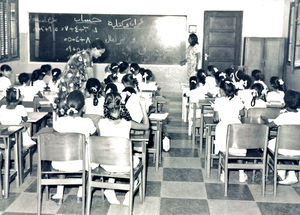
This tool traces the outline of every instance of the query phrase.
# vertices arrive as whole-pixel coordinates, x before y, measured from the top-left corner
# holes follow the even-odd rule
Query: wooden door
[[[284,65],[285,59],[284,59],[286,47],[286,38],[268,38],[250,37],[246,37],[244,43],[244,55],[243,63],[246,73],[250,75],[253,70],[258,69],[262,71],[265,77],[265,83],[270,87],[269,81],[272,76],[276,76],[283,77],[284,75],[284,70],[285,66]]]
[[[203,51],[202,66],[205,70],[208,65],[213,65],[217,66],[221,71],[233,65],[239,66],[241,59],[242,25],[243,11],[204,11],[204,22]]]

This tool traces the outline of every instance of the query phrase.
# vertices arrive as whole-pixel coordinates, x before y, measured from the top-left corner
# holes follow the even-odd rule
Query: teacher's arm
[[[196,66],[195,70],[197,71],[199,68],[200,70],[199,65],[201,66],[200,61],[201,57],[200,59],[201,55],[200,57],[200,52],[198,53],[196,53]]]
[[[86,67],[86,72],[88,80],[90,78],[94,78],[95,76],[94,72],[93,67]]]

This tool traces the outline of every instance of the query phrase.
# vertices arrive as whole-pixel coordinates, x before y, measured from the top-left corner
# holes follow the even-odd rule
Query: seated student
[[[232,80],[234,84],[236,89],[238,90],[240,89],[244,89],[244,82],[243,77],[245,74],[243,70],[237,70],[233,73],[233,77]]]
[[[140,107],[141,98],[137,93],[134,88],[129,86],[124,88],[121,94],[122,100],[122,104],[124,104],[129,113],[132,120],[139,123],[142,121],[143,117],[142,111]],[[146,113],[148,109],[149,108],[147,105],[147,101],[144,101],[145,105]]]
[[[144,69],[146,70],[142,70],[141,73],[143,80],[142,78],[142,82],[139,86],[140,90],[143,91],[143,90],[156,91],[158,88],[156,82],[154,81],[154,77],[152,71],[148,69]]]
[[[22,123],[27,121],[28,117],[25,107],[23,105],[19,105],[21,96],[20,91],[20,90],[13,87],[6,89],[6,105],[2,105],[0,109],[0,123],[3,125],[21,125]],[[25,129],[22,133],[22,140],[23,146],[28,146],[28,147],[36,144],[37,143],[30,138],[29,130],[25,128]]]
[[[115,73],[111,74],[104,80],[104,81],[106,85],[110,83],[112,83],[116,85],[119,93],[121,93],[124,88],[124,85],[122,83],[118,82],[118,78],[117,74],[113,74]]]
[[[272,76],[270,79],[270,83],[273,89],[273,90],[268,92],[266,96],[266,101],[271,104],[276,104],[284,105],[284,95],[286,90],[285,85],[283,80],[276,76]]]
[[[263,75],[262,71],[258,70],[253,70],[251,74],[252,78],[254,79],[253,84],[258,83],[262,84],[264,89],[262,92],[262,95],[265,96],[267,94],[268,90],[268,88],[264,81],[264,73]]]
[[[139,92],[139,86],[138,82],[136,78],[134,78],[133,74],[127,74],[125,75],[124,75],[122,79],[122,83],[124,86],[125,87],[130,87],[134,88],[136,92]]]
[[[238,96],[236,96],[236,90],[234,84],[229,80],[225,80],[220,83],[220,89],[221,97],[216,98],[214,104],[212,105],[214,109],[215,113],[215,120],[219,121],[216,126],[215,135],[215,142],[214,140],[215,148],[215,152],[217,155],[220,151],[225,152],[226,148],[226,142],[227,128],[229,124],[237,123],[240,124],[241,122],[239,118],[241,112],[244,108],[243,104]],[[235,155],[241,156],[246,155],[246,149],[238,149],[233,147],[229,149],[229,153]],[[247,176],[243,170],[239,170],[239,181],[244,183],[247,179]],[[220,178],[224,183],[224,171],[223,171]]]
[[[95,114],[100,116],[104,116],[104,106],[103,108],[104,102],[104,98],[102,95],[103,87],[98,79],[94,78],[89,78],[87,81],[86,85],[86,89],[88,93],[87,98],[86,96],[85,102],[84,113],[89,114]]]
[[[140,104],[143,114],[143,119],[141,123],[138,123],[131,120],[126,120],[123,116],[127,115],[127,113],[124,113],[124,107],[122,107],[121,101],[122,99],[120,94],[116,92],[111,92],[106,95],[104,106],[104,110],[105,118],[100,120],[98,125],[100,132],[100,136],[112,136],[130,138],[130,130],[133,129],[144,130],[149,129],[149,122],[145,108],[144,104]],[[114,190],[105,189],[104,193],[106,197],[111,204],[121,204],[117,198]],[[121,166],[101,165],[100,166],[109,172],[127,172],[130,170]],[[129,205],[129,192],[127,192],[125,196],[125,201],[124,199],[123,205]],[[135,157],[133,161],[135,168],[139,162],[139,158]],[[114,183],[114,179],[110,178],[108,182]]]
[[[118,82],[121,83],[122,81],[123,76],[127,74],[129,71],[130,70],[129,65],[127,62],[123,61],[121,61],[118,66],[119,70],[118,71]]]
[[[298,93],[294,91],[290,90],[287,90],[284,97],[285,106],[285,110],[275,119],[269,123],[269,127],[273,127],[281,125],[300,125],[300,116],[299,101],[300,97]],[[278,170],[278,174],[281,180],[281,181],[278,182],[281,184],[293,184],[298,182],[298,180],[296,176],[295,171],[288,171],[287,178],[286,175],[286,171],[284,170]],[[279,149],[277,153],[282,154],[288,156],[300,156],[300,150]],[[273,151],[275,150],[276,138],[269,140],[268,148],[272,150]],[[262,118],[266,122],[268,122],[267,119]],[[293,162],[291,161],[284,161],[288,163]]]
[[[18,77],[18,78],[20,85],[18,88],[18,90],[19,88],[22,96],[22,98],[21,100],[25,102],[33,102],[35,95],[39,92],[32,86],[30,86],[30,77],[28,73],[21,73]],[[33,111],[32,109],[31,111]]]
[[[61,70],[59,68],[55,68],[51,70],[52,75],[52,79],[49,83],[50,91],[54,92],[58,92],[59,91],[58,86],[59,80],[61,76]]]
[[[251,108],[251,102],[253,99],[253,91],[254,90],[250,89],[252,85],[252,79],[249,75],[245,74],[244,75],[241,80],[242,80],[243,85],[243,89],[241,89],[237,91],[237,95],[239,96],[245,107],[245,109],[247,109]]]
[[[6,90],[7,89],[12,85],[10,80],[11,72],[12,74],[12,69],[9,65],[5,64],[3,64],[0,69],[0,91],[1,91],[5,92]]]
[[[44,76],[44,73],[39,69],[35,70],[34,70],[32,74],[32,79],[34,80],[33,82],[33,86],[37,91],[42,92],[43,92],[46,86],[46,84],[43,80]]]
[[[188,128],[188,134],[191,135],[192,122],[193,112],[194,111],[193,106],[192,104],[195,103],[198,105],[199,100],[203,100],[208,92],[208,88],[205,84],[205,79],[206,77],[204,73],[200,73],[205,71],[202,70],[198,71],[197,73],[198,77],[194,76],[191,76],[189,81],[190,83],[190,90],[187,92],[186,92],[185,96],[189,97],[190,105],[189,104],[188,123],[189,121]],[[196,110],[196,118],[200,118],[201,116],[201,111],[198,107]]]
[[[208,88],[208,92],[213,96],[211,97],[215,97],[219,92],[219,87],[218,89],[216,80],[215,75],[218,71],[217,67],[213,65],[209,65],[207,69],[206,83],[206,84]]]
[[[138,83],[140,84],[142,81],[142,76],[140,72],[140,66],[136,63],[131,63],[130,66],[130,71],[133,75],[134,78],[137,79]]]
[[[111,92],[118,92],[118,90],[117,86],[113,83],[110,83],[106,84],[104,91],[104,93],[105,95]]]
[[[67,106],[68,108],[66,116],[60,117],[56,120],[53,126],[54,130],[58,132],[65,133],[77,133],[84,134],[88,142],[88,137],[96,132],[96,128],[93,122],[90,118],[83,118],[82,113],[84,105],[84,96],[79,90],[75,90],[70,93],[67,97]],[[52,168],[59,170],[69,172],[82,170],[82,161],[52,161]],[[57,193],[50,198],[57,199],[61,204],[63,200],[63,194],[64,186],[57,186]],[[79,187],[77,195],[78,199],[82,197],[82,187]],[[99,165],[94,165],[93,168],[95,168]]]
[[[253,97],[251,103],[251,108],[265,108],[267,107],[267,103],[265,101],[263,93],[264,89],[263,85],[259,83],[254,83],[251,87],[252,91],[252,95]]]

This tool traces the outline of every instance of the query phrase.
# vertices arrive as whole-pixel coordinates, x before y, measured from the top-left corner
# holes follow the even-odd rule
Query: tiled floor
[[[204,214],[219,215],[223,214],[234,215],[273,215],[277,214],[288,215],[293,215],[300,214],[300,184],[292,186],[278,186],[278,193],[276,198],[273,197],[272,190],[272,181],[268,180],[267,185],[267,194],[262,198],[259,174],[253,183],[251,179],[252,172],[247,172],[249,179],[247,183],[240,184],[238,181],[238,176],[237,172],[230,172],[230,181],[228,197],[224,197],[224,187],[217,177],[216,169],[214,168],[210,178],[206,178],[203,166],[203,159],[199,159],[198,146],[191,146],[191,141],[187,135],[187,127],[185,123],[182,123],[179,114],[171,114],[168,127],[171,140],[171,148],[169,152],[164,152],[162,165],[156,173],[151,156],[148,163],[146,199],[142,205],[137,195],[135,199],[134,215],[183,215]],[[27,178],[25,182],[20,188],[16,188],[13,181],[9,199],[5,200],[0,200],[0,214],[36,214],[37,201],[36,188],[36,170],[33,175]],[[80,214],[81,208],[81,204],[76,202],[76,188],[69,188],[65,190],[65,197],[64,202],[61,206],[50,200],[43,201],[43,214]],[[109,215],[118,215],[127,214],[127,207],[120,205],[110,205],[105,199],[103,201],[97,190],[94,195],[92,209],[92,214]],[[121,201],[124,197],[124,193],[118,193],[118,197]],[[51,192],[56,192],[53,188]]]

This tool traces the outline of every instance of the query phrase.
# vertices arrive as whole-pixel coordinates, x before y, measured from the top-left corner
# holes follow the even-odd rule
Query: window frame
[[[19,0],[0,0],[0,1],[4,6],[1,11],[3,15],[3,22],[1,23],[0,24],[3,25],[3,32],[0,32],[1,34],[3,33],[4,42],[3,43],[4,50],[2,54],[2,44],[0,44],[0,63],[20,59],[20,49],[19,28]],[[15,4],[15,15],[14,20],[12,20],[12,4]],[[14,22],[15,29],[13,30],[15,31],[14,35],[11,35],[13,26],[11,22]],[[14,42],[13,44],[12,40],[16,40],[15,44]],[[6,29],[5,22],[7,23],[7,27]]]

